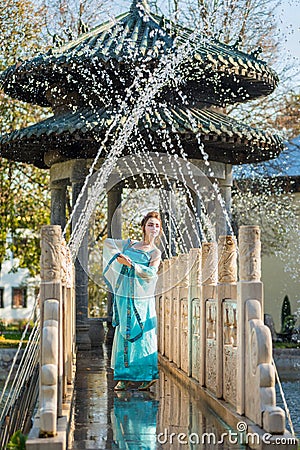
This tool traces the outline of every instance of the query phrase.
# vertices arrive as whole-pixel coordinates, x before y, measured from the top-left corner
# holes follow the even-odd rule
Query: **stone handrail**
[[[73,365],[75,350],[75,309],[73,279],[73,271],[70,252],[62,238],[61,227],[56,225],[42,227],[41,240],[41,282],[40,299],[41,321],[41,341],[40,374],[39,429],[39,436],[44,438],[57,436],[57,418],[62,416],[63,403],[67,394],[67,385],[72,383],[74,374]]]
[[[285,430],[285,412],[276,405],[274,368],[271,363],[272,355],[272,344],[270,332],[262,321],[263,307],[263,287],[260,278],[260,232],[257,226],[240,227],[239,234],[239,282],[237,275],[237,244],[234,236],[220,236],[218,243],[203,243],[202,248],[191,249],[189,253],[179,255],[163,262],[160,271],[162,275],[161,295],[157,297],[158,324],[159,336],[159,352],[165,359],[174,364],[187,376],[194,379],[214,396],[230,404],[239,415],[244,416],[267,432],[273,434],[283,434]]]

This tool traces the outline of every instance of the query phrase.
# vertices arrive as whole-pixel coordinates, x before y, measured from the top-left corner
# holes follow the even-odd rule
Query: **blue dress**
[[[157,345],[157,322],[155,306],[155,288],[157,277],[157,268],[149,265],[151,258],[151,253],[132,247],[133,243],[129,240],[122,240],[106,239],[103,248],[104,266],[103,274],[108,288],[113,293],[113,314],[112,323],[115,328],[115,333],[112,351],[111,366],[114,370],[114,380],[149,381],[158,378]],[[133,264],[130,268],[117,262],[116,258],[121,252],[130,258]]]

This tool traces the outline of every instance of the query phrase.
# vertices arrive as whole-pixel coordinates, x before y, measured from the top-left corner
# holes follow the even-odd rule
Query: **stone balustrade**
[[[41,241],[41,281],[40,298],[41,332],[39,404],[39,410],[35,418],[34,424],[26,444],[26,449],[53,448],[65,448],[66,433],[60,436],[60,421],[65,421],[66,414],[70,409],[70,403],[71,391],[73,390],[75,353],[75,305],[73,267],[69,250],[62,238],[61,227],[58,225],[42,226]]]
[[[187,254],[181,254],[164,261],[160,270],[162,283],[159,287],[162,294],[157,296],[158,325],[159,335],[159,351],[165,361],[172,362],[183,374],[196,381],[216,398],[224,400],[238,414],[245,417],[266,431],[272,434],[283,434],[285,430],[285,412],[276,406],[274,368],[272,364],[272,343],[269,330],[262,322],[263,300],[263,288],[260,278],[260,231],[257,226],[241,227],[239,234],[239,281],[237,274],[237,244],[234,236],[220,236],[218,243],[203,243],[202,248],[193,249]]]
[[[273,435],[286,435],[284,410],[276,406],[274,368],[272,364],[272,343],[269,329],[262,323],[263,288],[260,278],[260,232],[258,227],[241,227],[239,234],[239,251],[234,236],[220,236],[218,243],[203,243],[202,248],[192,248],[188,254],[182,254],[163,261],[157,287],[158,343],[162,361],[175,368],[193,389],[206,388],[202,391],[223,404],[224,411],[234,411],[237,419],[247,420],[249,424]],[[66,414],[66,400],[68,396],[68,386],[72,392],[74,372],[75,338],[75,303],[73,283],[73,266],[67,246],[62,239],[60,226],[53,225],[42,228],[41,279],[40,303],[41,311],[41,332],[40,397],[39,414],[26,445],[26,449],[55,448],[62,450],[66,448],[66,426],[61,434],[59,422]],[[237,257],[239,253],[239,281],[237,275]]]

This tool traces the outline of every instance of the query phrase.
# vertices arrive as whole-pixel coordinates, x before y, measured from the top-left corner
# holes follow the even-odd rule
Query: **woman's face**
[[[145,238],[151,236],[155,238],[159,236],[161,228],[161,225],[159,220],[155,218],[149,218],[146,223],[145,226]]]

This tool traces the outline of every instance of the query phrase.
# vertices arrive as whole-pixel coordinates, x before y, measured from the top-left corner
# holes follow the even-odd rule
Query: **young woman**
[[[157,212],[149,212],[143,219],[141,224],[143,233],[142,241],[106,239],[103,252],[104,260],[104,278],[109,289],[113,295],[113,326],[115,326],[115,332],[112,351],[111,365],[114,370],[114,379],[119,381],[114,390],[126,390],[133,381],[140,381],[139,390],[147,390],[158,378],[157,349],[156,315],[155,306],[155,288],[157,277],[157,271],[161,258],[161,251],[155,246],[162,229],[161,219]]]

